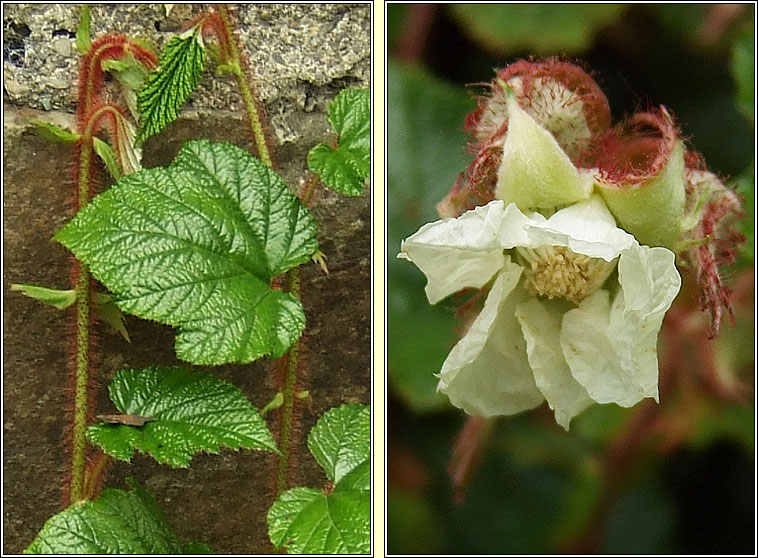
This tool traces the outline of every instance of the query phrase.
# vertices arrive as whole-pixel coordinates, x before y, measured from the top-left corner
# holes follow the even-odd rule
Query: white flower
[[[523,214],[515,205],[496,200],[455,217],[428,224],[403,242],[399,257],[413,261],[429,279],[425,290],[432,305],[461,289],[491,287],[482,311],[444,361],[437,390],[446,393],[454,405],[478,416],[510,415],[533,408],[545,400],[555,412],[557,422],[567,429],[571,419],[594,402],[631,406],[646,397],[658,398],[657,334],[664,316],[682,283],[674,264],[674,254],[666,248],[641,246],[633,236],[616,227],[615,221],[599,196],[595,195],[554,213],[549,219],[538,213]]]

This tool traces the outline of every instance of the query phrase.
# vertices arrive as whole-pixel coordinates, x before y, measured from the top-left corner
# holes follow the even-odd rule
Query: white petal
[[[520,242],[529,242],[523,226],[534,221],[524,216],[514,205],[504,210],[502,201],[496,200],[484,206],[480,206],[455,218],[449,218],[424,225],[413,235],[402,242],[400,257],[414,262],[427,277],[426,293],[430,303],[434,304],[453,293],[465,288],[482,288],[504,264],[503,248],[512,248]]]
[[[651,248],[636,244],[622,253],[619,263],[619,280],[621,285],[611,307],[607,290],[599,290],[564,315],[561,333],[561,345],[572,374],[586,389],[592,399],[600,403],[615,403],[628,408],[646,397],[658,398],[658,367],[656,350],[657,336],[665,313],[679,290],[681,281],[674,265],[674,254],[664,248]]]
[[[566,246],[576,253],[611,261],[636,242],[634,237],[616,226],[615,220],[600,197],[596,195],[588,199],[574,204],[555,213],[545,223],[536,225],[532,224],[526,226],[527,232],[532,241],[541,244]]]
[[[443,365],[438,390],[447,394],[452,404],[461,408],[471,415],[488,417],[499,415],[511,415],[537,406],[545,399],[537,388],[526,355],[526,343],[514,314],[516,305],[529,298],[528,292],[517,285],[521,275],[521,268],[506,258],[506,264],[494,283],[481,312],[465,335],[452,350]]]
[[[553,300],[538,301],[535,297],[518,305],[515,314],[521,326],[526,341],[528,358],[535,378],[536,384],[555,413],[556,421],[567,430],[572,419],[593,403],[586,390],[574,379],[563,355],[560,343],[561,317],[569,304],[563,301]]]

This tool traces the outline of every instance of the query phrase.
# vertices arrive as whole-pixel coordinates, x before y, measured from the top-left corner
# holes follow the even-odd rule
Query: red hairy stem
[[[112,458],[108,455],[99,450],[95,457],[90,458],[85,475],[84,490],[84,499],[93,499],[98,497],[101,491],[106,472],[113,462]]]
[[[261,106],[254,92],[253,85],[249,79],[245,60],[237,40],[231,11],[227,5],[219,4],[215,6],[215,12],[202,21],[203,28],[213,32],[221,45],[224,60],[231,68],[236,78],[247,114],[253,139],[260,159],[269,167],[276,170],[275,162],[272,156],[271,144],[262,115]],[[283,403],[276,412],[277,422],[278,443],[281,454],[277,460],[275,479],[275,490],[277,496],[288,487],[290,473],[293,467],[295,454],[295,435],[297,431],[297,421],[299,417],[297,391],[303,388],[301,356],[305,345],[302,338],[293,344],[286,356],[275,365],[275,374],[279,375],[283,374],[283,379],[277,382],[283,395]],[[301,299],[300,271],[296,268],[287,272],[288,291],[297,299]]]
[[[102,98],[102,91],[105,79],[105,72],[102,68],[102,62],[109,59],[116,60],[127,54],[131,54],[144,66],[149,70],[157,67],[157,58],[152,52],[122,34],[109,34],[94,40],[82,60],[80,67],[78,96],[77,101],[77,120],[80,132],[86,127],[93,107],[93,103]]]
[[[395,49],[397,57],[406,62],[420,62],[427,44],[431,30],[432,30],[436,14],[439,10],[437,6],[433,4],[415,4],[408,7],[408,15],[399,40]]]
[[[118,59],[128,53],[149,69],[156,66],[157,60],[152,53],[123,35],[107,35],[94,40],[81,62],[78,87],[77,122],[80,139],[77,143],[77,164],[75,168],[75,194],[77,211],[83,209],[89,202],[96,187],[95,170],[94,135],[103,123],[112,122],[111,139],[118,149],[123,140],[118,132],[116,118],[125,116],[121,110],[103,99],[103,89],[106,77],[101,63],[108,59]],[[86,479],[87,453],[86,428],[92,405],[91,391],[95,384],[92,378],[92,345],[94,337],[91,333],[94,320],[91,304],[93,291],[89,272],[84,264],[74,261],[73,269],[76,298],[76,335],[73,374],[74,390],[71,432],[71,444],[70,481],[66,490],[66,505],[90,497],[96,490],[92,484],[88,488]]]
[[[459,505],[463,503],[468,486],[479,466],[490,441],[493,421],[484,417],[468,416],[464,426],[454,442],[450,461],[448,465],[448,473],[451,478],[454,500]]]
[[[264,122],[262,106],[258,99],[252,82],[249,78],[246,60],[236,38],[232,16],[229,7],[224,4],[216,4],[215,9],[221,24],[217,31],[217,36],[225,46],[229,64],[236,78],[247,114],[253,139],[260,159],[268,166],[277,171],[277,167],[271,154],[272,150],[272,144]],[[216,20],[209,20],[210,24]]]

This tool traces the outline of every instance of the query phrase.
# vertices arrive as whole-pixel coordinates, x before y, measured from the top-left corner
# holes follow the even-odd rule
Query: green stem
[[[72,443],[71,483],[69,501],[73,503],[83,498],[83,493],[86,464],[85,460],[87,444],[86,435],[88,400],[88,384],[90,336],[90,275],[85,265],[78,262],[79,269],[75,287],[77,306],[77,325],[74,412]],[[88,134],[82,141],[79,164],[78,209],[82,209],[89,201],[89,191],[90,169],[93,152],[91,139]]]
[[[273,168],[273,163],[261,117],[251,84],[244,76],[242,55],[236,39],[230,13],[226,5],[218,4],[216,8],[223,26],[223,34],[227,44],[230,65],[233,69],[249,119],[254,141],[260,158],[268,167]],[[283,401],[279,411],[280,422],[279,433],[279,447],[281,454],[277,462],[276,481],[276,496],[287,489],[289,471],[292,458],[292,436],[296,398],[299,348],[301,342],[297,341],[289,350],[286,356],[286,369],[284,383],[282,389]],[[289,293],[300,300],[300,271],[296,268],[287,273]]]
[[[238,84],[249,119],[257,151],[260,159],[269,167],[273,167],[272,161],[266,140],[266,136],[252,87],[244,74],[242,58],[234,33],[234,29],[228,7],[223,4],[218,4],[217,9],[224,27],[224,32],[226,36],[230,58],[229,63],[232,68]]]
[[[292,458],[292,428],[294,420],[294,410],[296,399],[298,363],[299,351],[299,340],[289,350],[286,357],[286,375],[282,391],[283,397],[283,402],[280,409],[279,448],[282,454],[277,463],[276,480],[276,496],[288,489],[288,475]],[[287,273],[290,294],[299,300],[300,296],[300,283],[299,270],[296,268]]]

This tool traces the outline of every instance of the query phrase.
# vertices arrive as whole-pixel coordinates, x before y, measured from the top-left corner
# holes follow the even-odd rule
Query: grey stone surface
[[[368,86],[370,79],[370,4],[240,4],[232,6],[237,23],[238,34],[259,99],[265,104],[274,133],[280,141],[296,141],[297,133],[283,115],[291,108],[306,111],[321,110],[337,91],[347,86]],[[6,37],[21,37],[12,45],[6,39],[5,50],[15,47],[16,56],[4,56],[4,94],[7,101],[18,105],[47,110],[74,110],[76,97],[75,84],[79,59],[73,37],[80,17],[80,6],[76,4],[3,4],[3,18]],[[164,4],[91,4],[92,37],[114,31],[146,39],[160,48],[181,29],[183,24],[202,11],[204,4],[175,4],[167,17]],[[241,109],[241,101],[232,79],[214,77],[210,67],[197,90],[188,103],[187,110],[226,109],[236,111]],[[15,30],[25,27],[29,32],[27,37]]]
[[[10,283],[21,282],[66,289],[70,282],[70,255],[50,237],[73,216],[73,147],[41,140],[28,123],[38,118],[73,129],[72,80],[76,74],[76,52],[66,59],[64,43],[51,36],[54,29],[75,29],[77,15],[71,5],[4,6],[6,20],[11,10],[31,28],[29,67],[13,67],[15,88],[23,89],[11,103],[7,80],[4,117],[3,252],[4,293],[3,386],[4,391],[3,498],[4,553],[18,553],[28,545],[47,519],[60,509],[67,460],[65,432],[71,393],[71,312],[60,312],[9,290]],[[370,403],[370,265],[371,211],[369,186],[361,197],[349,198],[321,189],[311,207],[319,224],[319,245],[327,258],[330,274],[325,276],[315,264],[302,267],[303,300],[308,322],[303,344],[301,388],[310,390],[311,400],[300,407],[296,439],[296,463],[291,472],[292,485],[323,486],[325,478],[307,450],[305,435],[325,409],[344,402]],[[247,5],[238,7],[236,16],[248,26],[242,31],[261,43],[257,53],[248,46],[250,58],[283,57],[271,67],[275,77],[260,88],[268,102],[267,112],[279,124],[273,125],[277,165],[286,182],[296,189],[305,174],[307,151],[315,144],[329,139],[325,105],[346,84],[367,84],[369,47],[359,36],[368,37],[368,6],[309,6]],[[273,497],[274,458],[261,452],[223,450],[220,455],[197,455],[189,469],[170,469],[141,454],[128,463],[116,463],[106,476],[106,486],[123,487],[128,476],[149,487],[182,539],[207,542],[214,552],[236,554],[271,553],[264,517]],[[252,151],[236,91],[221,79],[208,75],[182,118],[145,143],[143,165],[149,167],[170,163],[184,141],[200,137],[233,142]],[[96,358],[93,412],[113,412],[105,387],[120,367],[177,364],[173,349],[174,332],[168,327],[126,316],[131,344],[105,327],[97,326]],[[94,6],[95,34],[118,22],[120,31],[155,33],[153,21],[164,21],[173,31],[196,5],[177,5],[166,20],[162,5]],[[256,406],[261,407],[275,395],[274,362],[265,359],[249,365],[215,367],[211,370],[240,387]],[[35,65],[38,76],[18,77]],[[66,88],[56,89],[57,80],[66,80]],[[332,37],[353,36],[345,43]],[[266,417],[274,427],[275,414]],[[169,32],[157,35],[164,42]],[[341,51],[346,60],[335,61]],[[104,188],[108,182],[101,168]],[[44,111],[46,105],[60,110]]]

